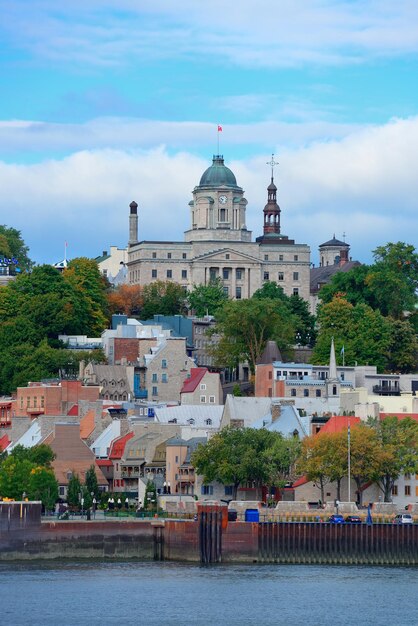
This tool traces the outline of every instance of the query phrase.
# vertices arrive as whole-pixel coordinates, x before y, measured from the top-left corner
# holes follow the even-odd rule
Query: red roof
[[[360,417],[350,416],[332,416],[328,421],[321,429],[318,434],[323,433],[338,433],[343,431],[348,430],[348,425],[352,426],[361,422]]]
[[[126,444],[135,434],[131,432],[127,434],[114,440],[112,444],[111,449],[109,456],[109,459],[115,459],[117,460],[122,458]]]
[[[191,393],[195,391],[198,385],[204,376],[208,371],[208,369],[203,367],[199,367],[190,369],[190,377],[185,380],[182,388],[180,393]]]
[[[77,416],[79,415],[78,404],[74,404],[71,408],[67,413],[68,416]]]
[[[10,444],[10,440],[7,434],[4,434],[0,439],[0,451],[2,451],[6,449]]]
[[[105,459],[96,459],[96,464],[100,467],[109,467],[113,466],[113,464],[111,460]]]
[[[384,413],[380,412],[379,415],[380,419],[383,420],[388,417],[392,417],[395,416],[400,420],[407,418],[405,417],[409,417],[412,419],[416,421],[418,421],[418,413]]]
[[[303,476],[293,483],[292,487],[295,488],[303,485],[307,483],[308,481],[307,477],[305,476]]]

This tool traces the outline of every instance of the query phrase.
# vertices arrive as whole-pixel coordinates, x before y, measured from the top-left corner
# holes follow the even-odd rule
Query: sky
[[[139,240],[181,240],[190,223],[189,205],[191,192],[219,149],[247,197],[247,226],[256,238],[262,231],[262,210],[266,202],[272,153],[277,163],[275,174],[283,233],[312,249],[312,262],[318,263],[317,246],[334,235],[349,242],[353,259],[371,263],[373,249],[390,241],[404,241],[418,246],[418,4],[415,0],[213,0],[204,3],[198,0],[73,0],[64,3],[53,0],[0,0],[0,223],[19,229],[36,263],[61,261],[66,241],[68,257],[99,255],[113,245],[123,247],[127,245],[129,204],[134,199],[139,205]]]

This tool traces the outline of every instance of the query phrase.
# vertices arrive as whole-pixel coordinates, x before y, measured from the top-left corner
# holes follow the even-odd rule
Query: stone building
[[[193,198],[189,204],[190,212],[190,228],[186,231],[182,242],[169,241],[161,242],[138,240],[138,206],[135,201],[130,204],[128,260],[129,283],[145,285],[157,280],[173,280],[188,290],[197,284],[208,284],[211,279],[221,278],[226,292],[234,299],[248,298],[267,281],[275,281],[282,287],[287,295],[298,294],[308,301],[309,296],[310,247],[305,244],[299,244],[281,232],[281,210],[277,202],[277,189],[274,183],[272,167],[271,181],[267,189],[267,202],[263,211],[263,234],[252,242],[252,233],[246,228],[246,211],[247,201],[244,196],[244,190],[238,185],[234,174],[224,163],[223,155],[213,156],[213,163],[203,174],[198,185],[193,189]]]

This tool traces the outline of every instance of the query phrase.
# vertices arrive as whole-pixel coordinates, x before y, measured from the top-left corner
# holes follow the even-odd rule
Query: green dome
[[[213,163],[203,174],[200,180],[199,187],[212,187],[216,188],[222,186],[238,187],[235,176],[229,168],[225,166],[223,156],[219,155],[215,155],[213,158]]]

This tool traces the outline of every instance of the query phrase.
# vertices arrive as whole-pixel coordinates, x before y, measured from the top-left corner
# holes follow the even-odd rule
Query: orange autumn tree
[[[115,288],[115,289],[108,293],[108,303],[110,314],[122,313],[129,316],[132,315],[139,315],[143,302],[142,286],[138,285],[127,285],[123,284]]]

